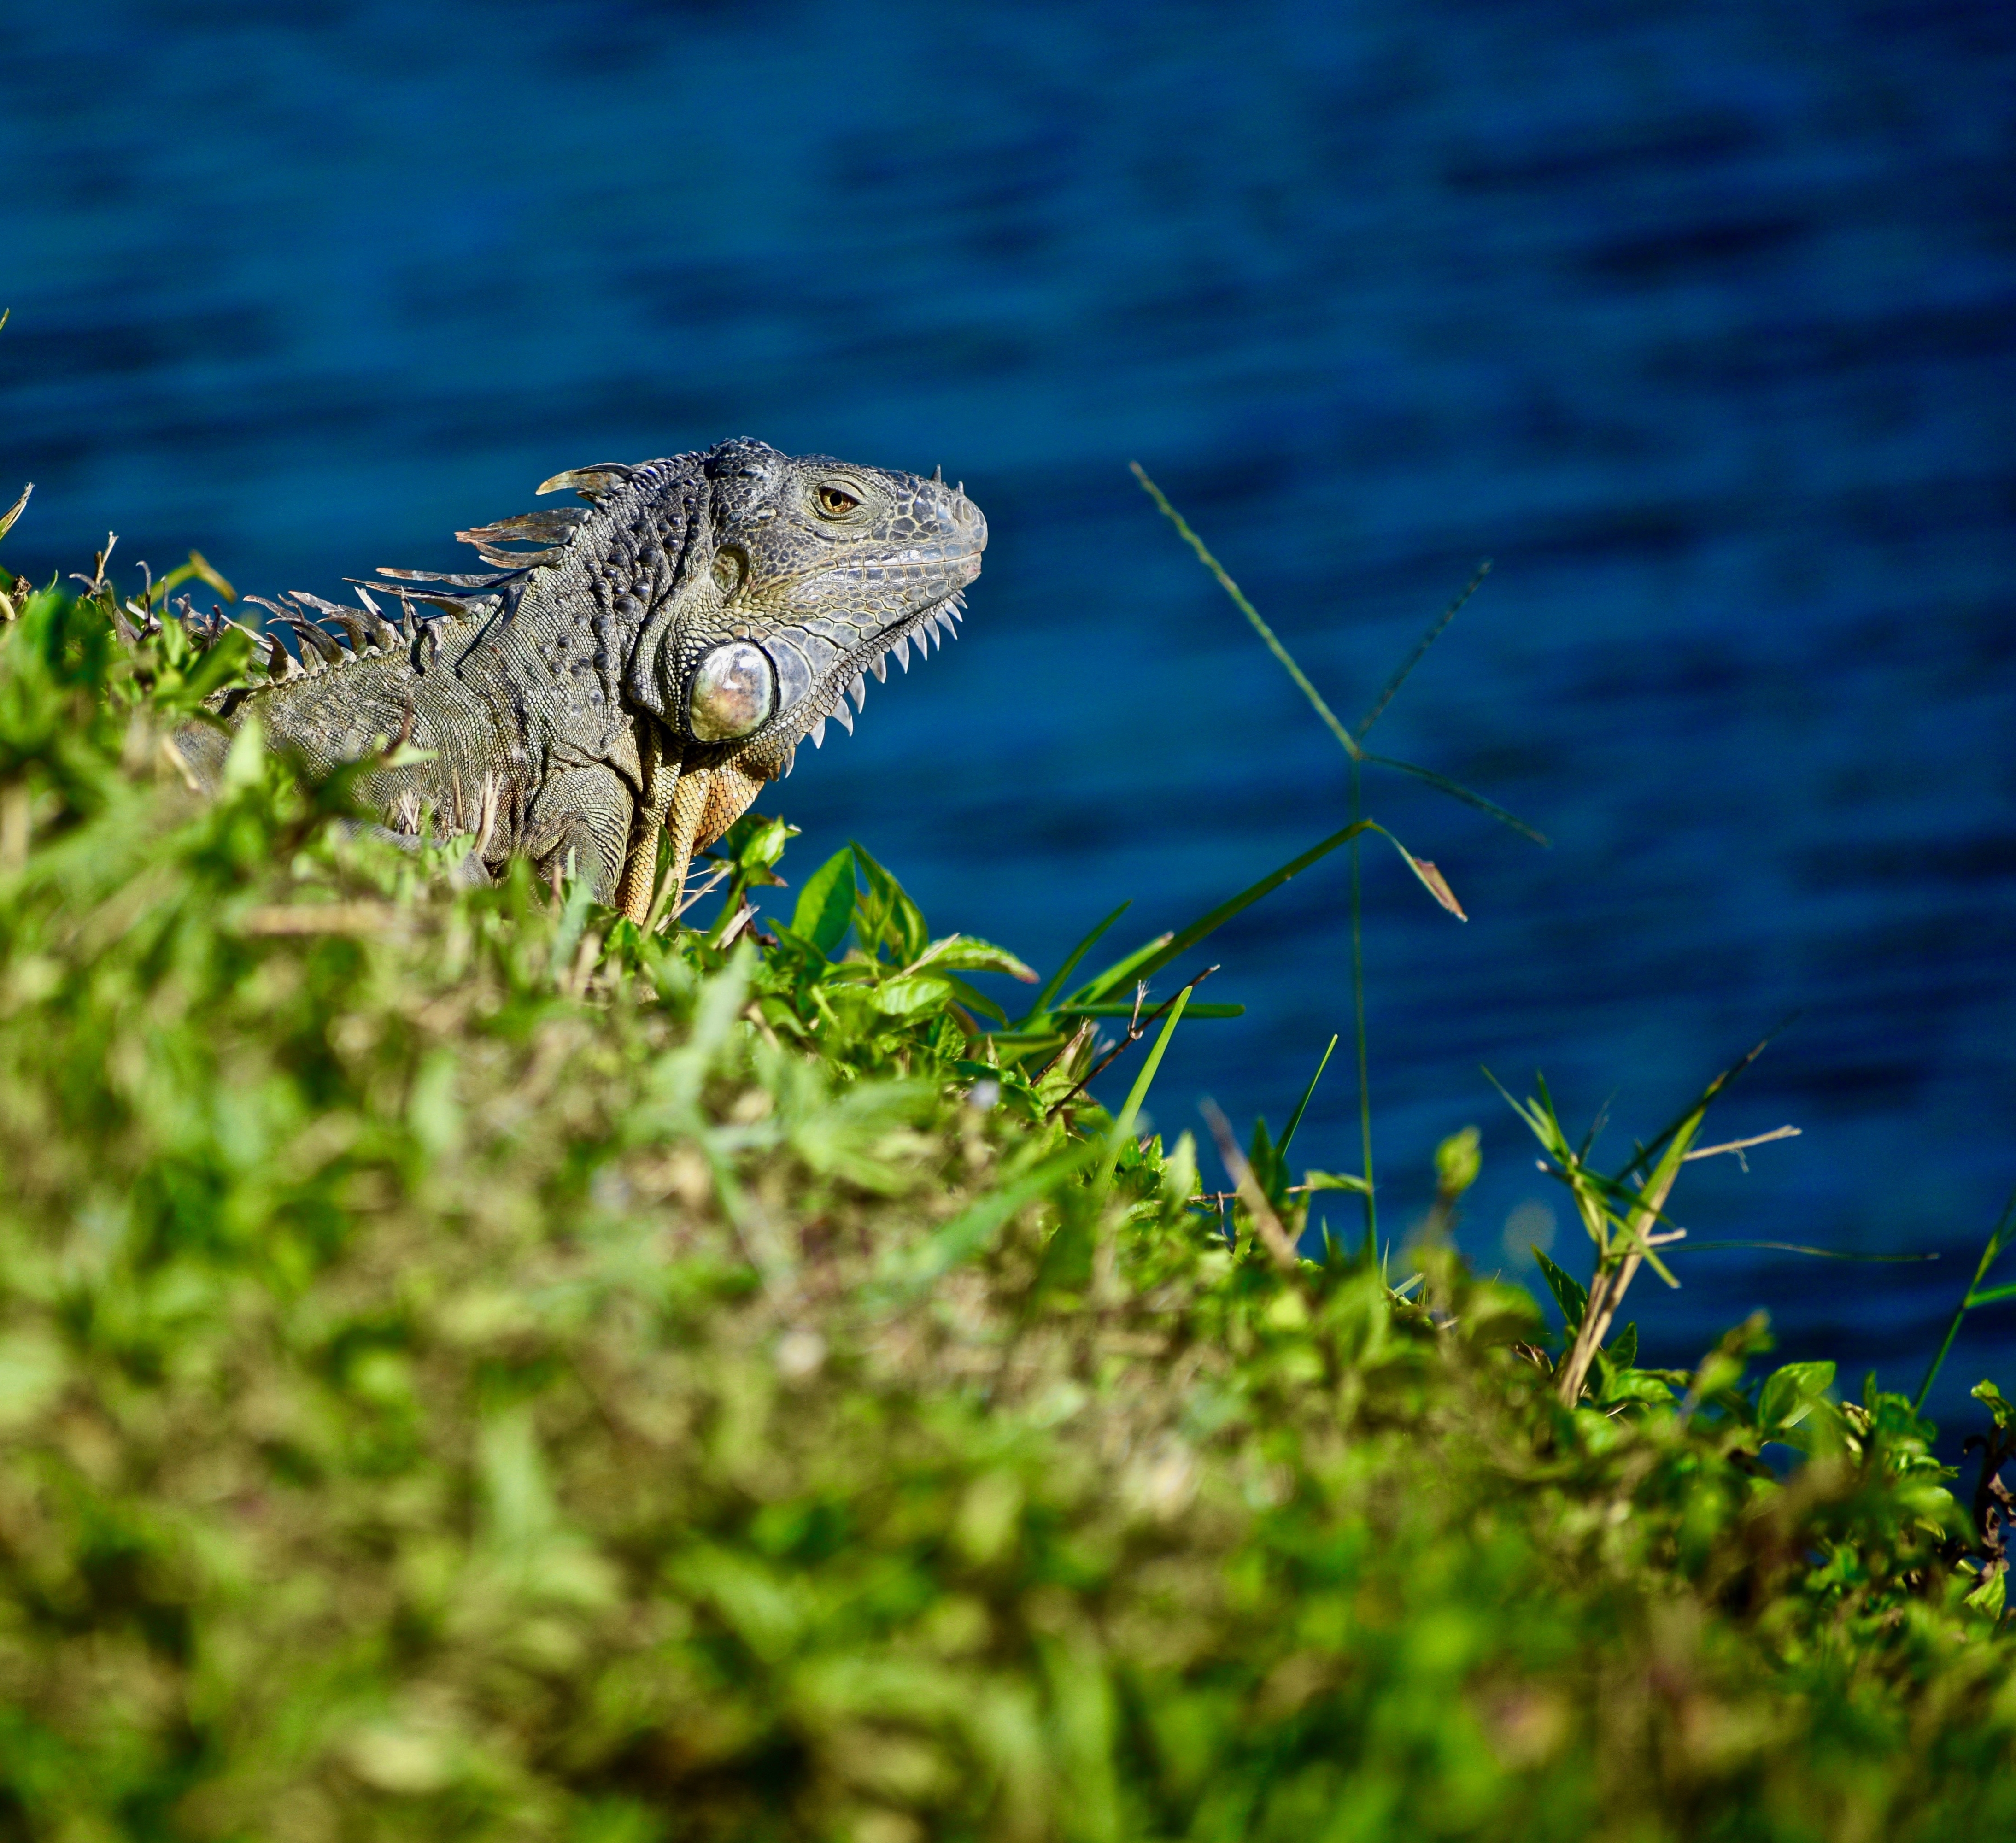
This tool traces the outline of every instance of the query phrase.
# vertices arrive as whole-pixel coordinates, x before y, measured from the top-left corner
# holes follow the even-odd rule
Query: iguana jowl
[[[360,793],[395,833],[477,836],[471,856],[491,868],[520,853],[552,873],[573,859],[603,898],[640,922],[650,909],[660,828],[671,830],[672,890],[681,885],[692,853],[718,837],[831,716],[850,729],[867,672],[952,632],[986,542],[985,520],[963,491],[931,480],[735,440],[708,451],[643,463],[577,468],[543,483],[540,493],[572,488],[589,506],[530,513],[463,533],[493,572],[448,576],[383,569],[405,610],[392,622],[365,589],[352,610],[297,592],[269,607],[266,683],[227,693],[216,708],[225,725],[191,724],[176,739],[199,778],[216,780],[235,729],[255,714],[270,745],[296,751],[315,769],[381,758],[400,739],[432,758],[371,768]],[[301,657],[285,648],[274,628],[292,631]]]

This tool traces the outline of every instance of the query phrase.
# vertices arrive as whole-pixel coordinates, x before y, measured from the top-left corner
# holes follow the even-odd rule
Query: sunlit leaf
[[[812,944],[823,954],[830,957],[844,938],[853,917],[855,895],[855,860],[851,846],[836,853],[807,880],[797,899],[790,925],[794,934]]]

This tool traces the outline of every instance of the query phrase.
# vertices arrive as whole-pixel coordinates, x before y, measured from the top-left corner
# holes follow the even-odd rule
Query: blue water
[[[1368,809],[1445,870],[1472,919],[1444,917],[1382,848],[1365,859],[1372,1075],[1386,1223],[1400,1233],[1424,1206],[1435,1139],[1475,1121],[1487,1161],[1462,1234],[1486,1265],[1549,1224],[1571,1265],[1581,1240],[1479,1064],[1519,1086],[1537,1065],[1578,1121],[1614,1096],[1607,1144],[1622,1152],[1787,1012],[1799,1016],[1719,1110],[1712,1138],[1798,1124],[1802,1138],[1690,1168],[1672,1209],[1695,1235],[1942,1254],[1937,1265],[1881,1268],[1704,1251],[1636,1302],[1651,1351],[1679,1362],[1755,1305],[1772,1309],[1782,1345],[1913,1387],[2016,1168],[2016,13],[2005,5],[1779,0],[1366,0],[1359,5],[534,5],[9,4],[0,39],[0,486],[38,483],[7,559],[38,572],[83,566],[107,528],[160,568],[195,544],[246,589],[322,591],[370,564],[448,563],[452,529],[527,508],[531,484],[566,466],[673,452],[736,434],[965,479],[995,534],[963,645],[872,695],[877,708],[765,801],[805,828],[787,869],[858,836],[909,882],[936,923],[1003,939],[1041,964],[1123,897],[1136,935],[1182,922],[1344,823],[1348,786],[1338,749],[1129,480],[1132,457],[1159,476],[1338,707],[1352,717],[1482,556],[1496,571],[1381,723],[1383,747],[1473,783],[1552,836],[1543,852],[1415,783],[1373,775]],[[1281,1119],[1332,1030],[1350,1029],[1345,870],[1334,859],[1224,932],[1210,993],[1249,1012],[1181,1031],[1154,1099],[1161,1126],[1195,1125],[1197,1096]],[[1341,1058],[1319,1089],[1300,1150],[1329,1168],[1355,1168],[1355,1083]],[[1988,1370],[2016,1381],[2014,1305],[1978,1314],[1946,1377],[1942,1409]]]

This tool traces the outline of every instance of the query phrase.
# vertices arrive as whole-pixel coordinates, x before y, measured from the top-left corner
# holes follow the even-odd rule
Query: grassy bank
[[[1647,1371],[1563,1278],[1566,1331],[1525,1294],[1471,1276],[1431,1237],[1404,1276],[1348,1242],[1298,1258],[1312,1191],[1263,1132],[1235,1161],[1240,1200],[1200,1207],[1197,1150],[1134,1134],[1158,1045],[1205,1007],[1178,988],[1200,933],[1037,981],[1002,948],[938,937],[866,851],[800,868],[738,934],[642,935],[569,887],[448,891],[426,864],[335,833],[343,787],[304,787],[248,748],[214,801],[189,790],[166,735],[238,655],[195,658],[177,629],[125,646],[109,602],[14,589],[0,660],[0,1836],[25,1838],[1936,1838],[2016,1832],[2016,1697],[1996,1556],[1910,1405],[1806,1363],[1770,1371],[1762,1325],[1739,1326],[1690,1373]],[[789,829],[772,818],[731,834],[725,916],[776,877]],[[1085,1096],[1100,1029],[1132,1039],[1133,1096],[1115,1119]],[[1661,1157],[1637,1186],[1585,1176],[1624,1265]],[[1442,1155],[1445,1208],[1474,1173],[1458,1141]]]

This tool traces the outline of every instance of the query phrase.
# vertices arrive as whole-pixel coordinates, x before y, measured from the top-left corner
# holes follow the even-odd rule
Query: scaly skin
[[[571,861],[594,879],[598,895],[640,923],[650,913],[659,829],[671,830],[671,895],[682,887],[692,853],[718,837],[831,716],[851,727],[848,692],[862,700],[863,671],[886,675],[885,655],[952,629],[963,588],[978,574],[987,527],[977,506],[941,481],[781,452],[740,439],[707,451],[643,464],[576,470],[544,484],[542,493],[573,486],[593,509],[541,513],[457,535],[501,569],[491,575],[445,577],[388,571],[407,612],[394,625],[365,593],[348,610],[301,594],[267,607],[297,635],[301,663],[269,635],[268,682],[220,699],[214,722],[185,726],[177,741],[198,776],[214,783],[235,729],[256,715],[269,746],[295,752],[315,771],[383,757],[401,740],[432,758],[372,768],[360,792],[395,834],[476,835],[471,857],[491,871],[517,853],[553,873]],[[326,628],[330,618],[346,628],[347,647]],[[416,618],[415,599],[441,611]]]

